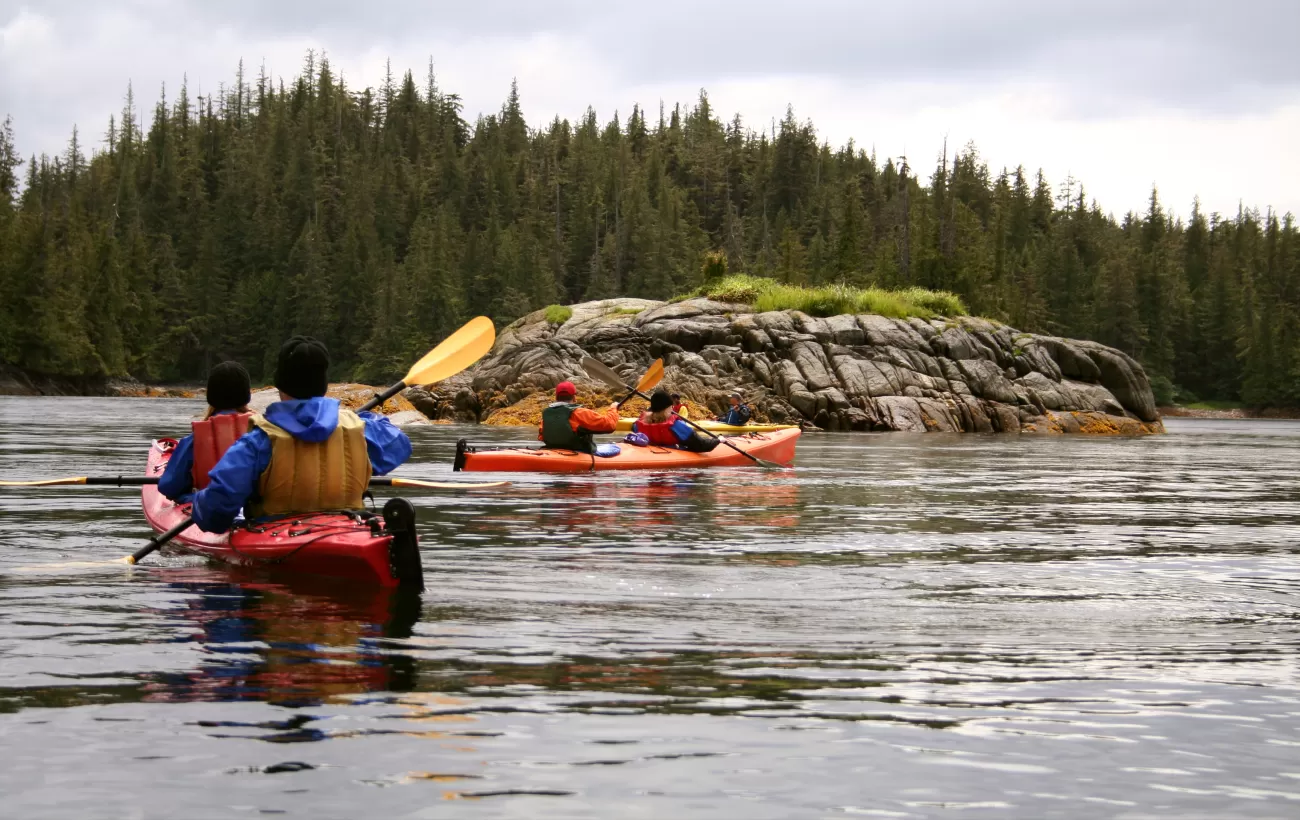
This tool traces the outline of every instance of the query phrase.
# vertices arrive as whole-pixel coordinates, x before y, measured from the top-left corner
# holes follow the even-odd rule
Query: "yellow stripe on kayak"
[[[769,432],[786,429],[794,429],[799,425],[785,424],[754,424],[742,426],[730,425],[715,421],[697,421],[696,424],[708,431],[720,434],[740,434],[764,432]],[[620,418],[616,431],[627,432],[631,431],[635,418]]]

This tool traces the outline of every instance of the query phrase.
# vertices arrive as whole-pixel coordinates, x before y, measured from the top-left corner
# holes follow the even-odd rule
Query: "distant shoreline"
[[[28,371],[0,362],[0,396],[49,396],[193,398],[202,396],[205,386],[201,383],[146,384],[131,378],[115,378],[53,375]]]
[[[1268,408],[1262,409],[1238,408],[1223,409],[1195,408],[1177,406],[1157,407],[1162,418],[1184,418],[1230,420],[1279,420],[1300,419],[1300,408]]]
[[[0,363],[0,396],[126,397],[165,398],[203,398],[205,385],[199,383],[146,384],[132,379],[93,379],[51,376],[26,372],[13,366]],[[1182,418],[1228,420],[1300,420],[1300,408],[1273,408],[1255,409],[1240,407],[1219,409],[1200,407],[1158,406],[1161,418]],[[342,383],[330,387],[343,387]]]

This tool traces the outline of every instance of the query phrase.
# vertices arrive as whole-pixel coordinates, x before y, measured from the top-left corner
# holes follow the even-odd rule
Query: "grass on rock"
[[[873,287],[858,288],[840,284],[813,287],[783,284],[772,279],[737,273],[705,285],[695,291],[691,296],[701,296],[717,301],[751,304],[757,312],[788,310],[798,310],[815,317],[866,313],[901,319],[913,317],[956,316],[967,315],[966,307],[957,295],[944,291],[932,291],[917,287],[900,290],[887,290]]]
[[[572,308],[567,306],[556,304],[548,305],[544,310],[545,320],[551,324],[563,324],[571,318],[573,313]]]

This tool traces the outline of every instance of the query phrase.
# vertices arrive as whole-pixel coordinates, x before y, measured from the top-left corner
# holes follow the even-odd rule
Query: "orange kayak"
[[[614,456],[602,457],[570,450],[531,448],[513,448],[469,445],[463,439],[458,444],[454,470],[474,471],[549,472],[561,473],[612,470],[668,470],[730,466],[754,466],[754,461],[722,443],[709,453],[697,453],[651,445],[642,447],[620,442],[620,452]],[[797,440],[801,433],[800,429],[786,429],[763,433],[724,437],[726,441],[754,456],[782,464],[789,464],[794,458]]]

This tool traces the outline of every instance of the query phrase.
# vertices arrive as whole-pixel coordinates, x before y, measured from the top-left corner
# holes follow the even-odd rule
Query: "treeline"
[[[335,354],[337,376],[385,382],[467,317],[484,312],[503,323],[546,304],[620,295],[666,298],[699,286],[721,250],[730,269],[793,283],[930,288],[958,293],[972,311],[1028,330],[1095,339],[1128,351],[1148,366],[1162,399],[1239,399],[1255,405],[1300,405],[1300,246],[1292,217],[1246,210],[1224,217],[1194,208],[1187,222],[1171,218],[1153,192],[1147,212],[1113,220],[1072,179],[1055,186],[1021,168],[992,173],[971,145],[915,169],[905,160],[880,160],[850,144],[833,149],[792,114],[755,132],[737,118],[721,121],[703,91],[693,107],[632,111],[602,124],[594,111],[535,130],[527,126],[514,88],[499,112],[467,123],[458,96],[440,89],[433,76],[390,78],[378,89],[350,90],[324,59],[311,54],[292,84],[238,74],[232,86],[210,96],[164,95],[138,121],[133,93],[92,152],[75,130],[63,155],[19,161],[8,122],[0,136],[0,360],[31,370],[60,375],[132,375],[145,380],[198,379],[222,357],[243,360],[257,378],[269,375],[279,341],[294,332],[319,336]]]

